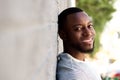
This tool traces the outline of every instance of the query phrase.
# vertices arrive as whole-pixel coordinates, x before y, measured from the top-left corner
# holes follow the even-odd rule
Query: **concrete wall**
[[[0,80],[55,80],[56,59],[56,58],[58,50],[57,41],[58,41],[57,36],[57,16],[60,11],[69,6],[68,4],[69,0],[0,0]]]

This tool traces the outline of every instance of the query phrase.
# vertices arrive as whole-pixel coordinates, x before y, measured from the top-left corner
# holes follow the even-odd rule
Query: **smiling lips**
[[[86,39],[81,42],[88,43],[92,43],[93,42],[93,38],[88,38],[90,39]]]

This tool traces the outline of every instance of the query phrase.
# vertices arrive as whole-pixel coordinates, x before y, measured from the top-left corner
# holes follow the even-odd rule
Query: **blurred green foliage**
[[[95,31],[96,29],[96,33],[95,48],[93,54],[91,54],[91,57],[94,57],[95,54],[99,49],[101,45],[100,44],[100,40],[99,42],[100,36],[101,34],[104,29],[106,22],[107,22],[112,18],[112,14],[115,10],[113,6],[113,5],[115,1],[116,0],[76,0],[76,3],[77,7],[81,8],[82,9],[86,12],[92,17],[94,25]]]

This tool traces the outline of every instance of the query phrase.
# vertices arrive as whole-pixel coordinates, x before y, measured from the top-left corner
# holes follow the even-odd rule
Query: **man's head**
[[[70,8],[69,8],[60,13],[58,17],[58,32],[60,36],[63,41],[64,47],[66,46],[66,47],[77,50],[77,51],[87,53],[92,51],[94,47],[94,41],[95,31],[93,27],[93,24],[90,17],[82,10],[78,8],[74,7]]]

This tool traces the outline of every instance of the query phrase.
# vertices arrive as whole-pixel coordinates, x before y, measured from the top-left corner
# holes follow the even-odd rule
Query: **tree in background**
[[[96,34],[95,46],[96,46],[93,53],[92,55],[91,53],[91,57],[94,57],[95,54],[99,49],[101,45],[100,46],[100,42],[99,39],[100,41],[100,36],[105,26],[106,22],[107,22],[112,18],[112,14],[115,10],[113,6],[113,5],[115,1],[116,0],[76,0],[76,3],[77,7],[78,7],[84,10],[92,17],[94,25],[96,32],[97,36]]]

